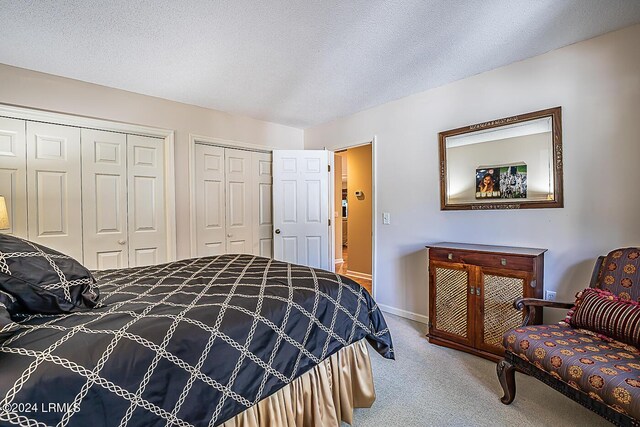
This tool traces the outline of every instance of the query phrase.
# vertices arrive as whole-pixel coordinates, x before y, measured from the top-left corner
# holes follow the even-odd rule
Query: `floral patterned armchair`
[[[504,392],[501,402],[509,405],[515,398],[515,370],[533,376],[617,425],[628,426],[640,426],[640,352],[637,344],[640,338],[640,248],[625,248],[612,251],[606,256],[599,257],[592,276],[590,289],[581,293],[576,303],[563,303],[527,298],[515,300],[514,307],[525,312],[525,321],[521,327],[508,331],[504,334],[505,358],[497,364],[497,373]],[[533,312],[541,307],[548,307],[570,309],[566,323],[526,326]]]

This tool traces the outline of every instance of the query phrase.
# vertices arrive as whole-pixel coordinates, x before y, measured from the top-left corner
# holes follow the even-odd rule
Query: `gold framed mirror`
[[[439,133],[441,210],[563,208],[563,175],[561,107],[548,109],[476,124]]]

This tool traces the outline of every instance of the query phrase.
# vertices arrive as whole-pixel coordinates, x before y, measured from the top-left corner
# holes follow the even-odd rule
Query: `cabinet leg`
[[[501,399],[501,403],[508,405],[514,400],[516,391],[515,376],[515,367],[505,360],[504,359],[497,363],[497,372],[498,378],[503,389],[504,395]]]

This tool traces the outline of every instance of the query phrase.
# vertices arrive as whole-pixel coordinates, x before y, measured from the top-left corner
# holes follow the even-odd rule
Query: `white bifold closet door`
[[[272,154],[268,153],[252,152],[252,169],[255,174],[255,179],[253,195],[253,204],[254,234],[253,241],[254,249],[253,253],[257,255],[269,258],[273,258],[273,210],[272,201],[273,185],[272,162]]]
[[[196,184],[195,189],[196,211],[196,248],[198,256],[205,256],[218,255],[226,253],[225,200],[224,148],[200,144],[195,144],[195,178]]]
[[[9,219],[9,229],[1,231],[24,238],[28,238],[27,229],[26,165],[25,126],[25,121],[0,117],[0,195],[5,197]]]
[[[60,251],[82,262],[83,257],[82,238],[82,210],[80,128],[43,123],[27,122],[27,158],[28,236],[29,240]]]
[[[161,139],[102,131],[82,129],[83,181],[84,264],[91,269],[121,268],[154,264],[167,261],[164,211],[164,158]]]
[[[227,253],[245,253],[271,257],[272,249],[271,154],[200,144],[196,144],[194,153],[195,159],[194,165],[196,224],[195,231],[197,256],[206,256]]]
[[[129,266],[140,266],[156,264],[167,261],[167,239],[165,215],[164,160],[164,152],[162,140],[157,138],[133,135],[127,135],[128,221]]]
[[[226,149],[225,156],[226,174],[225,172],[227,252],[232,253],[253,253],[252,205],[253,177],[251,173],[251,152],[242,150]]]
[[[82,129],[81,135],[82,139],[83,174],[82,183],[84,206],[83,212],[84,240],[84,264],[91,269],[101,269],[124,268],[129,265],[127,225],[127,138],[125,134],[86,129]]]
[[[9,215],[10,229],[0,231],[28,239],[71,256],[93,270],[139,266],[166,262],[168,257],[165,194],[165,160],[163,139],[69,126],[0,117],[0,195],[5,197]]]

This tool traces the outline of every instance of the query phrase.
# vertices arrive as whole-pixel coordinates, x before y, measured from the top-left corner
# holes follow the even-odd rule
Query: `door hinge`
[[[331,219],[329,219],[328,221],[328,225],[330,228],[331,224]]]
[[[331,172],[331,167],[332,166],[328,165],[328,172]]]

